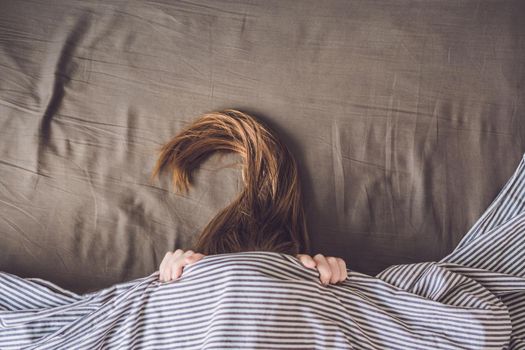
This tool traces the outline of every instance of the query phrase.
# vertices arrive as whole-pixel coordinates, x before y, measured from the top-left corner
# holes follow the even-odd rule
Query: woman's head
[[[295,160],[287,148],[270,129],[249,115],[233,109],[206,113],[199,118],[162,147],[152,175],[154,177],[167,170],[172,172],[172,181],[175,189],[181,191],[188,190],[192,173],[208,155],[214,152],[236,152],[242,157],[244,188],[234,201],[216,215],[207,225],[197,238],[194,250],[207,255],[257,250],[296,254],[308,251],[309,245],[298,173]]]

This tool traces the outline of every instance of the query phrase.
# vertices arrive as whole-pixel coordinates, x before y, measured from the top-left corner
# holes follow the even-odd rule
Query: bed
[[[196,175],[193,189],[186,195],[174,193],[167,178],[153,183],[149,178],[159,146],[203,112],[233,107],[252,114],[276,129],[297,158],[300,168],[313,253],[340,256],[357,272],[374,275],[389,265],[439,260],[451,252],[509,178],[525,148],[525,129],[523,85],[525,74],[525,3],[521,1],[252,1],[0,1],[0,271],[48,280],[75,292],[92,291],[153,273],[167,250],[190,247],[194,236],[241,188],[241,175],[235,156],[212,156]]]

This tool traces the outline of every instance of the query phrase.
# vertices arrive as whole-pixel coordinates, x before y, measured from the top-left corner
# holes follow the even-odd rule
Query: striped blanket
[[[118,348],[162,349],[166,348],[211,349],[241,348],[260,349],[278,348],[329,349],[525,349],[525,159],[524,155],[516,171],[487,210],[469,231],[454,252],[438,262],[393,266],[374,277],[350,271],[348,279],[341,284],[324,286],[319,283],[316,271],[305,268],[295,257],[271,252],[251,252],[208,256],[196,263],[186,267],[182,278],[170,283],[159,283],[157,274],[84,295],[77,295],[48,282],[37,279],[23,279],[6,273],[0,274],[0,349],[73,349]]]

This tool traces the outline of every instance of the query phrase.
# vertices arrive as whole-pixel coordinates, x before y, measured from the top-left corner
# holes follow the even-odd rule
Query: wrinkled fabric
[[[40,280],[27,281],[8,274],[0,274],[1,302],[4,311],[0,311],[0,349],[82,349],[107,348],[174,349],[276,348],[325,349],[501,349],[510,339],[511,325],[506,307],[480,284],[435,264],[425,265],[415,264],[408,267],[422,283],[427,282],[426,288],[419,291],[416,284],[404,291],[378,279],[352,271],[344,284],[325,287],[320,285],[317,274],[301,266],[295,258],[267,252],[210,256],[186,269],[182,278],[166,285],[158,281],[158,274],[82,296],[63,293],[55,286]],[[525,280],[520,279],[520,288],[525,288]]]
[[[67,349],[120,348],[163,349],[179,348],[196,349],[254,348],[366,349],[522,349],[525,344],[525,153],[514,173],[488,208],[467,233],[456,249],[442,261],[392,266],[374,277],[351,271],[344,283],[322,287],[317,271],[305,268],[294,256],[269,252],[248,252],[207,256],[200,261],[185,267],[182,277],[171,283],[160,283],[157,274],[80,296],[41,279],[25,279],[6,273],[0,274],[0,349]]]
[[[240,191],[241,177],[236,157],[213,157],[196,173],[193,189],[187,194],[174,194],[166,177],[159,182],[148,181],[158,148],[203,112],[233,107],[255,115],[275,129],[298,159],[314,253],[344,257],[352,269],[374,275],[390,265],[439,260],[450,253],[506,181],[525,146],[525,127],[523,90],[525,70],[525,4],[522,0],[498,1],[327,0],[318,0],[192,1],[95,1],[63,0],[45,1],[1,0],[0,5],[0,270],[27,277],[40,277],[81,293],[148,275],[157,268],[166,251],[189,248],[195,235]]]

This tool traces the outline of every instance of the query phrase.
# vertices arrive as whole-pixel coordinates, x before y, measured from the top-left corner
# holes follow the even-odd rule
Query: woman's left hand
[[[345,261],[343,259],[334,257],[326,257],[322,254],[318,254],[312,257],[308,255],[304,254],[298,254],[297,257],[305,267],[309,268],[313,268],[317,269],[320,275],[320,279],[321,283],[325,285],[338,283],[344,281],[348,276],[346,265]]]
[[[159,280],[162,282],[168,282],[179,278],[182,274],[184,266],[194,263],[202,259],[204,255],[199,253],[195,253],[191,250],[185,251],[178,249],[173,252],[167,252],[160,265],[159,270]]]

